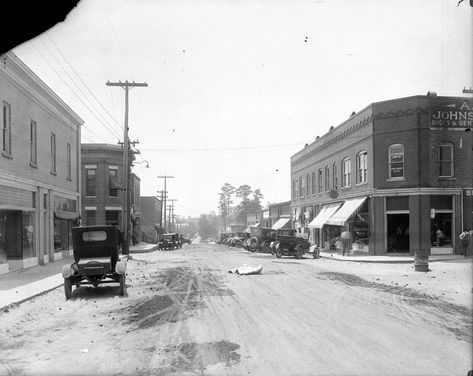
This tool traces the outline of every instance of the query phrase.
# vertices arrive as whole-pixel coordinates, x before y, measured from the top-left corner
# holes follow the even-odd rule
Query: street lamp
[[[139,164],[146,163],[145,168],[149,168],[149,162],[146,160],[145,160],[138,162],[134,161],[132,162],[134,166],[134,164]]]

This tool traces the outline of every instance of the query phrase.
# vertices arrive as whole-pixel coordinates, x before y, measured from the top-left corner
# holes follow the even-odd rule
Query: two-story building
[[[154,196],[141,196],[141,215],[140,219],[141,223],[142,240],[151,243],[156,243],[161,235],[164,231],[162,228],[162,201]]]
[[[82,224],[87,225],[114,225],[123,230],[124,203],[123,176],[123,147],[119,145],[107,144],[85,144],[81,144],[82,195]],[[129,226],[131,239],[134,243],[140,240],[140,217],[141,213],[140,196],[140,180],[133,172],[130,176],[130,221]]]
[[[343,232],[350,235],[349,246],[353,249],[363,250],[372,254],[403,253],[413,254],[418,251],[439,254],[460,253],[459,234],[465,228],[472,229],[472,148],[473,104],[470,98],[437,96],[434,92],[423,96],[415,96],[373,103],[357,113],[338,126],[330,128],[329,132],[308,145],[291,157],[291,171],[292,187],[291,214],[296,227],[306,232],[311,231],[313,242],[328,249]]]
[[[72,247],[71,236],[71,228],[78,221],[80,204],[80,174],[79,170],[80,150],[80,126],[85,122],[68,106],[34,73],[11,51],[0,57],[0,100],[2,107],[0,146],[0,273],[7,272],[60,259],[65,254],[69,254]]]

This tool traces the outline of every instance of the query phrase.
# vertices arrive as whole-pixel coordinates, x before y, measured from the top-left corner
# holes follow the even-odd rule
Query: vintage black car
[[[226,241],[229,236],[229,233],[221,233],[220,232],[219,237],[217,241],[217,244],[225,244]]]
[[[308,240],[300,236],[295,235],[297,234],[296,229],[278,229],[274,241],[271,245],[272,251],[279,259],[283,255],[293,256],[299,259],[302,258],[305,253],[310,251],[310,244]]]
[[[183,244],[191,244],[192,242],[192,240],[188,238],[187,239],[184,235],[180,235],[181,246]]]
[[[276,234],[277,230],[269,229],[271,228],[257,227],[250,227],[251,236],[247,244],[247,249],[251,252],[260,251],[269,253],[271,250],[270,245],[275,239]]]
[[[228,245],[238,248],[243,248],[246,241],[249,237],[249,233],[245,232],[236,232],[235,235],[228,240]]]
[[[227,234],[226,232],[226,238],[223,240],[223,244],[228,245],[230,245],[232,239],[235,235],[235,233],[233,232],[228,232]]]
[[[163,234],[161,239],[158,243],[158,249],[161,250],[172,250],[180,248],[182,248],[182,244],[178,235],[179,234],[173,233],[166,233],[164,234]]]
[[[120,295],[125,295],[125,280],[126,264],[127,260],[126,256],[120,258],[120,234],[117,226],[83,226],[72,228],[73,251],[74,263],[63,266],[62,273],[64,280],[64,287],[66,299],[72,298],[72,285],[77,286],[90,284],[96,287],[103,283],[119,283],[120,288],[119,291]]]

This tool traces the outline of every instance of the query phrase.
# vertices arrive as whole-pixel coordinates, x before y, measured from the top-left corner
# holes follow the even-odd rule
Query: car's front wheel
[[[241,248],[243,247],[243,243],[240,241],[236,241],[234,244],[235,247],[237,248]]]
[[[263,252],[268,253],[270,252],[270,246],[269,242],[265,241],[264,241],[262,245],[262,248]]]
[[[302,259],[304,252],[304,251],[301,245],[296,245],[295,249],[294,250],[295,257],[298,259]]]
[[[66,300],[71,298],[72,294],[72,283],[70,277],[66,278],[64,278],[64,288]]]

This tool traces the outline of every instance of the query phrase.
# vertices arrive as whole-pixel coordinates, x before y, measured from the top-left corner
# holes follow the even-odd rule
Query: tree
[[[198,227],[199,235],[201,236],[202,240],[206,240],[210,237],[216,237],[218,232],[218,219],[216,215],[212,213],[207,214],[202,214],[199,219],[198,223]]]
[[[219,202],[218,209],[219,207],[219,212],[224,221],[224,231],[226,231],[227,225],[227,219],[230,213],[231,206],[230,206],[233,202],[232,197],[235,192],[235,187],[228,183],[226,183],[221,187],[221,191],[219,194]]]

